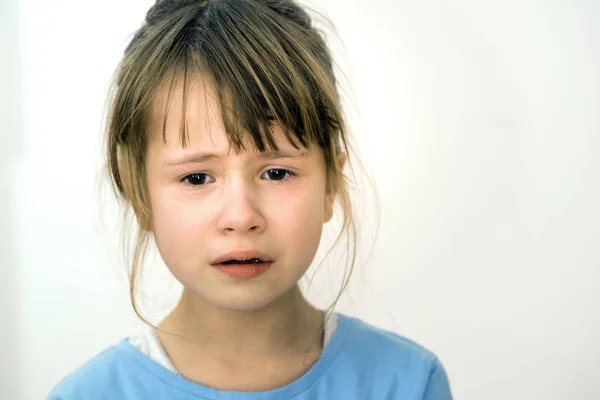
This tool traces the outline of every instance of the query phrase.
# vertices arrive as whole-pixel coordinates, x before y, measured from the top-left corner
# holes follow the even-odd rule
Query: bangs
[[[191,86],[199,82],[214,99],[230,144],[235,151],[245,150],[244,145],[253,145],[257,151],[278,150],[273,128],[275,124],[282,129],[287,139],[295,148],[317,146],[322,150],[327,171],[328,192],[338,195],[344,213],[340,232],[331,249],[341,240],[343,232],[347,232],[346,260],[349,265],[333,307],[347,285],[356,257],[356,233],[348,191],[348,181],[336,153],[350,154],[351,148],[348,138],[330,52],[321,33],[313,26],[309,14],[294,0],[156,0],[146,15],[145,21],[133,36],[114,75],[108,98],[106,124],[106,162],[113,190],[126,207],[125,212],[133,211],[137,225],[136,240],[132,249],[129,279],[130,298],[135,312],[145,321],[136,304],[136,279],[141,269],[153,232],[153,218],[147,179],[147,155],[150,126],[162,123],[162,139],[165,143],[170,100],[181,98],[180,130],[174,134],[184,148],[190,143],[185,114]],[[158,103],[157,119],[153,119],[154,105]],[[160,124],[155,131],[160,141]],[[164,104],[153,101],[159,97]]]
[[[137,50],[148,55],[151,46],[156,56],[148,67],[148,75],[139,78],[148,83],[161,83],[148,88],[145,93],[157,93],[157,87],[167,84],[170,89],[168,96],[181,95],[185,114],[189,85],[200,78],[211,86],[217,98],[225,130],[235,151],[244,150],[244,137],[249,134],[257,151],[278,150],[271,130],[274,120],[280,125],[290,143],[297,148],[315,144],[326,150],[336,141],[341,119],[335,82],[331,69],[331,61],[327,52],[318,52],[318,46],[307,46],[316,40],[324,46],[323,39],[310,27],[289,20],[260,2],[222,0],[211,3],[194,14],[189,12],[175,23],[166,20],[164,30],[158,29],[155,37],[141,42]],[[180,130],[181,145],[185,147],[189,140],[184,114]],[[181,93],[174,92],[176,80],[183,78],[183,89]],[[167,100],[163,124],[163,141],[166,137],[166,122],[169,102]],[[145,101],[147,107],[151,99]]]

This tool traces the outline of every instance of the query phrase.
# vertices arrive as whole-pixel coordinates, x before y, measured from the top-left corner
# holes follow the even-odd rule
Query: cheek
[[[268,216],[268,220],[275,234],[279,236],[288,252],[293,252],[296,259],[305,263],[313,258],[320,241],[323,226],[324,210],[324,190],[316,186],[307,190],[300,190],[294,193],[290,193],[282,198],[272,202],[271,211]]]
[[[203,250],[200,246],[204,242],[200,239],[207,236],[207,217],[205,209],[192,202],[179,199],[167,190],[151,193],[153,222],[152,228],[157,246],[167,266],[175,268],[179,265],[185,265],[189,260],[197,259],[199,252]]]
[[[153,232],[158,249],[164,261],[172,272],[197,263],[202,256],[211,252],[207,247],[215,237],[219,235],[215,224],[221,202],[219,196],[193,200],[168,188],[162,187],[160,189],[150,190],[153,220]],[[267,243],[275,249],[281,249],[302,266],[312,261],[320,241],[323,226],[324,210],[324,185],[319,185],[314,184],[293,186],[288,190],[279,189],[266,192],[255,209],[265,218],[266,226],[264,237],[258,242]]]
[[[310,227],[315,225],[319,225],[318,222],[322,222],[324,208],[323,207],[324,202],[317,196],[314,193],[312,194],[288,197],[272,204],[280,204],[284,206],[273,207],[277,212],[277,219],[280,223],[297,231],[301,231],[303,226]]]

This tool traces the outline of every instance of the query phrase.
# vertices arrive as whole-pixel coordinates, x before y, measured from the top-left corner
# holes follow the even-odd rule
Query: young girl
[[[330,52],[307,13],[292,0],[159,0],[148,12],[145,23],[134,36],[117,71],[107,127],[107,159],[111,178],[117,193],[134,211],[139,228],[132,265],[130,288],[133,300],[136,279],[149,241],[153,239],[165,264],[183,286],[181,298],[173,311],[146,335],[125,339],[101,353],[61,381],[48,398],[52,399],[363,399],[443,400],[452,399],[446,374],[435,355],[407,339],[340,313],[327,313],[312,306],[301,294],[297,284],[315,257],[324,224],[332,218],[335,201],[340,199],[344,215],[343,229],[352,234],[353,223],[344,170],[349,150]]]

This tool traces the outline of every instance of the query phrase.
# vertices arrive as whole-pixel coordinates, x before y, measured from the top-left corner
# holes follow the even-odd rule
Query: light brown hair
[[[269,127],[274,119],[282,126],[289,141],[296,147],[315,144],[323,151],[327,172],[328,190],[334,190],[343,211],[342,227],[332,248],[346,235],[346,268],[339,292],[331,308],[337,303],[350,278],[356,258],[356,230],[349,195],[347,174],[338,167],[336,160],[339,152],[352,153],[341,105],[332,57],[322,35],[305,9],[292,0],[159,0],[148,12],[144,23],[131,40],[115,73],[112,93],[109,102],[106,130],[106,161],[113,189],[117,195],[135,215],[137,230],[129,269],[131,303],[137,315],[148,323],[139,310],[135,297],[136,279],[139,275],[152,233],[152,218],[146,182],[145,162],[147,143],[146,127],[151,103],[160,88],[167,87],[171,97],[176,79],[183,77],[183,110],[185,110],[188,82],[199,76],[208,81],[217,94],[223,122],[231,145],[236,151],[243,150],[243,139],[248,134],[257,151],[277,148]],[[181,127],[180,142],[185,147],[189,139],[185,122]],[[166,111],[162,134],[165,141]]]

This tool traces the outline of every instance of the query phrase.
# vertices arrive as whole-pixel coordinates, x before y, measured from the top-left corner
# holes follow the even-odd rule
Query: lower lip
[[[255,277],[267,271],[271,267],[272,262],[262,262],[264,263],[252,264],[220,264],[212,266],[220,272],[233,278],[240,279],[247,279]]]

